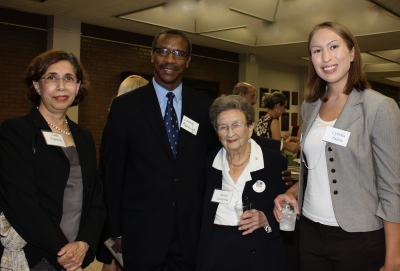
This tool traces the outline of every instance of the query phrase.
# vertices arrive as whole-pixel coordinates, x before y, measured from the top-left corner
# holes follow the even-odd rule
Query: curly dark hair
[[[29,65],[25,73],[25,83],[28,87],[26,94],[28,100],[36,105],[39,105],[41,100],[41,96],[37,94],[33,82],[38,82],[42,76],[46,73],[47,69],[53,64],[57,63],[64,60],[70,62],[74,68],[77,79],[79,79],[80,83],[78,94],[73,102],[70,106],[75,106],[79,104],[87,96],[89,84],[90,84],[88,76],[83,66],[77,57],[72,53],[61,50],[50,50],[43,53],[34,58]]]

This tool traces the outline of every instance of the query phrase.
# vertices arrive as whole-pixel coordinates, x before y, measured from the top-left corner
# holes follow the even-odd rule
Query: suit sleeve
[[[105,172],[107,197],[111,226],[111,237],[118,237],[122,235],[122,202],[125,183],[126,169],[127,171],[128,147],[127,136],[125,126],[125,115],[119,104],[114,100],[111,107],[108,119],[105,143]]]
[[[399,147],[400,123],[400,111],[398,106],[393,99],[386,98],[382,101],[377,111],[371,133],[371,140],[372,146],[374,167],[376,172],[376,179],[379,198],[379,203],[376,215],[387,221],[395,223],[400,223],[400,155]]]
[[[10,223],[23,239],[32,245],[47,251],[55,256],[62,247],[68,243],[68,242],[59,226],[55,223],[55,219],[51,217],[42,209],[35,180],[35,162],[34,155],[31,144],[32,142],[32,131],[25,120],[21,118],[17,119],[4,121],[0,128],[0,205],[6,217]]]
[[[272,139],[264,138],[257,136],[255,132],[254,131],[251,138],[257,142],[260,146],[268,149],[273,150],[280,152],[281,148],[281,141]]]

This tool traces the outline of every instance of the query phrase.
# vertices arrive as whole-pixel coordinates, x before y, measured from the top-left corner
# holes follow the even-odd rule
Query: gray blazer
[[[335,216],[340,227],[349,232],[361,232],[377,230],[383,227],[382,219],[399,224],[400,222],[400,109],[394,100],[370,89],[359,92],[352,91],[334,127],[351,132],[347,147],[343,147],[332,143],[327,143],[325,149],[326,154],[325,158],[327,166],[331,195]],[[305,140],[314,121],[317,116],[322,102],[319,100],[314,103],[303,102],[301,113],[303,122],[301,134],[301,148],[304,147]],[[307,181],[307,169],[302,161],[300,168],[299,192],[298,201],[301,209],[303,202],[303,197]]]

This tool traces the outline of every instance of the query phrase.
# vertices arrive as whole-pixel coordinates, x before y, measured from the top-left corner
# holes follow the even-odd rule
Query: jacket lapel
[[[87,181],[91,178],[88,177],[90,166],[91,168],[90,161],[94,161],[92,157],[89,156],[92,154],[87,152],[89,143],[87,142],[86,141],[84,137],[81,133],[77,124],[69,120],[69,118],[67,117],[69,125],[70,130],[73,137],[78,154],[81,168],[83,186],[85,187],[87,185]],[[60,150],[64,153],[60,147]]]
[[[363,102],[363,96],[364,92],[362,91],[359,92],[354,89],[353,89],[348,98],[342,111],[339,116],[334,126],[334,127],[339,129],[346,130],[354,121],[360,117],[362,113],[361,108],[357,106]]]
[[[160,107],[156,93],[151,81],[147,86],[146,92],[142,92],[143,104],[142,108],[144,115],[147,120],[146,120],[156,136],[157,136],[160,142],[164,149],[172,160],[175,160],[171,148],[161,112]]]
[[[193,106],[197,103],[191,99],[193,98],[193,97],[189,95],[189,94],[186,87],[182,85],[182,108],[181,125],[182,125],[182,121],[184,115],[190,118],[196,113],[196,108]],[[183,150],[189,136],[194,136],[189,132],[184,129],[182,129],[182,126],[180,128],[177,155],[177,159],[179,159],[182,155]]]
[[[301,145],[301,149],[305,148],[304,147],[305,139],[307,136],[313,123],[317,116],[321,106],[322,102],[321,100],[318,100],[314,103],[310,104],[305,102],[304,105],[308,105],[305,109],[304,116],[308,116],[306,120],[303,120],[303,123],[301,135],[301,139],[302,139],[300,143]]]
[[[29,117],[30,115],[34,125],[35,129],[36,128],[40,135],[39,136],[43,137],[42,130],[45,131],[52,132],[51,129],[44,118],[38,110],[38,109],[34,107],[34,109],[33,107],[28,115]],[[49,145],[51,147],[55,149],[61,153],[65,156],[64,152],[62,151],[61,147],[57,146],[53,146]]]

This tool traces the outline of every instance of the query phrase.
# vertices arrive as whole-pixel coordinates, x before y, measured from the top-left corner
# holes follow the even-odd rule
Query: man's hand
[[[282,179],[286,184],[287,186],[291,187],[293,185],[293,181],[291,175],[291,171],[289,170],[284,170],[286,171],[282,171]]]
[[[118,252],[122,253],[122,237],[120,238],[116,238],[116,247]]]

